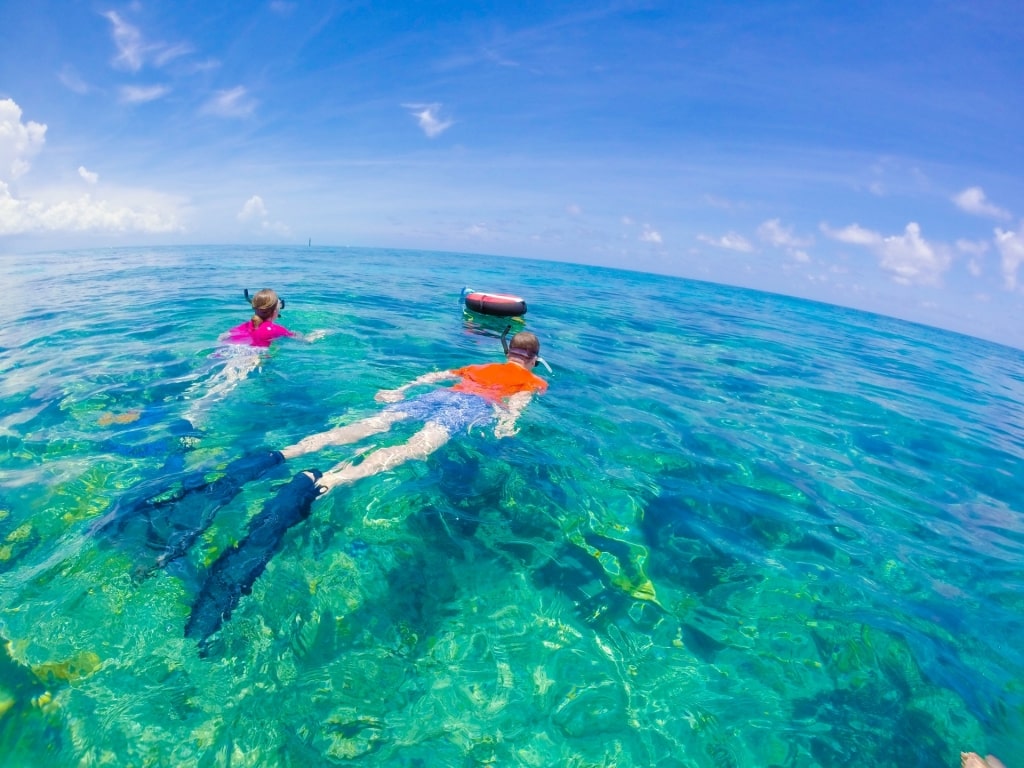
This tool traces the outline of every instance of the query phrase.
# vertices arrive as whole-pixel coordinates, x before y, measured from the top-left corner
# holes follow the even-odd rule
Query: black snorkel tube
[[[507,339],[507,335],[512,328],[511,324],[508,324],[502,333],[500,338],[503,348],[505,356],[508,356],[509,352],[509,345]]]
[[[247,288],[246,287],[243,291],[245,299],[252,306],[252,299]],[[279,308],[282,312],[285,308],[286,303],[284,299],[279,297]]]

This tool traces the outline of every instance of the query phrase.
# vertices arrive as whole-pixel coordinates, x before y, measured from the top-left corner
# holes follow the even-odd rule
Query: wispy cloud
[[[117,12],[109,11],[103,14],[113,25],[112,34],[117,51],[117,55],[114,60],[114,66],[136,72],[142,68],[144,60],[145,45],[140,32],[137,28],[123,20]]]
[[[903,234],[886,236],[855,224],[836,230],[825,224],[821,225],[822,232],[829,237],[838,241],[866,247],[876,254],[882,269],[890,273],[893,280],[902,285],[923,284],[937,284],[951,263],[951,256],[948,248],[940,244],[929,243],[922,237],[919,225],[912,221],[906,227]]]
[[[754,247],[746,238],[739,234],[734,232],[730,232],[720,237],[715,237],[702,234],[697,236],[697,240],[715,247],[745,253],[749,253],[754,251]]]
[[[758,228],[757,233],[759,238],[764,242],[774,247],[783,248],[806,248],[813,244],[815,239],[811,236],[805,237],[799,237],[793,234],[793,228],[783,226],[779,218],[764,221]]]
[[[47,126],[33,121],[22,123],[22,111],[18,104],[11,99],[1,99],[0,104],[0,181],[16,179],[26,173],[31,167],[31,161],[44,145]]]
[[[1010,290],[1017,290],[1017,273],[1024,260],[1024,223],[1016,232],[1003,230],[998,227],[995,231],[995,245],[1000,254],[1005,287]]]
[[[976,256],[980,256],[987,252],[989,248],[989,243],[985,241],[972,241],[964,239],[958,239],[955,244],[958,250],[963,253]]]
[[[98,184],[99,176],[97,173],[89,171],[83,166],[79,166],[78,170],[79,176],[89,184],[94,185]]]
[[[73,92],[78,94],[83,95],[89,92],[91,88],[79,74],[75,68],[68,65],[63,67],[57,75],[59,81],[67,88]]]
[[[439,102],[429,104],[403,104],[417,120],[420,127],[428,138],[435,138],[449,128],[455,122],[450,119],[445,119],[440,116],[442,106]]]
[[[982,187],[969,187],[952,198],[957,207],[964,211],[973,215],[1002,220],[1006,220],[1011,218],[1010,212],[988,201]]]
[[[270,10],[274,13],[283,16],[288,16],[293,13],[297,6],[297,2],[287,2],[284,0],[272,0],[269,5]]]
[[[777,218],[763,221],[757,230],[758,239],[770,246],[786,251],[793,260],[802,263],[810,263],[810,256],[805,249],[813,245],[815,241],[813,236],[798,236],[794,234],[793,228],[782,225],[781,220]]]
[[[258,102],[249,96],[247,89],[243,86],[238,86],[232,89],[218,91],[213,97],[206,102],[202,109],[202,113],[235,118],[247,117],[252,114]]]
[[[157,67],[163,67],[172,61],[192,53],[194,48],[186,43],[170,44],[158,41],[154,42],[147,41],[139,29],[125,20],[121,15],[114,11],[109,11],[102,14],[112,25],[112,35],[117,53],[112,63],[115,68],[126,70],[133,73],[140,71],[148,62]]]
[[[174,45],[160,46],[156,46],[153,58],[153,62],[156,66],[161,67],[174,60],[192,53],[194,49],[189,45],[185,43],[179,43]]]
[[[703,198],[706,204],[717,209],[729,211],[736,211],[747,207],[745,204],[736,202],[726,198],[710,194],[705,194]]]
[[[152,85],[150,86],[122,86],[119,91],[120,95],[120,99],[123,103],[138,104],[145,103],[157,100],[161,98],[170,92],[170,88],[162,85]]]
[[[989,249],[989,243],[985,241],[972,241],[961,238],[956,241],[955,245],[957,250],[968,257],[966,265],[968,271],[972,276],[977,277],[982,274],[982,258]]]

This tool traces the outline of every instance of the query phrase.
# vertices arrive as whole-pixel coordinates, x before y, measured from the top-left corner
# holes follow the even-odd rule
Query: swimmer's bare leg
[[[398,411],[386,411],[365,419],[306,437],[297,443],[282,450],[281,453],[286,460],[319,450],[327,446],[343,445],[353,443],[373,435],[388,431],[395,422],[405,419],[407,415]]]
[[[450,432],[438,423],[428,421],[423,428],[403,444],[378,449],[367,455],[359,465],[353,465],[346,462],[324,473],[317,484],[325,492],[338,485],[353,483],[360,479],[392,469],[409,460],[422,460],[445,444],[451,437]]]

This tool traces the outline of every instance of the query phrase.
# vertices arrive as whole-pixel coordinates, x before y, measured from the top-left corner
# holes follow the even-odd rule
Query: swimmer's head
[[[256,316],[262,320],[268,320],[272,318],[275,312],[284,307],[284,302],[280,300],[276,292],[270,289],[263,289],[258,292],[252,297],[251,302],[252,307]]]
[[[529,366],[535,366],[540,350],[540,344],[538,339],[533,333],[525,331],[520,331],[513,336],[509,342],[508,346],[507,355],[510,358],[516,358]]]

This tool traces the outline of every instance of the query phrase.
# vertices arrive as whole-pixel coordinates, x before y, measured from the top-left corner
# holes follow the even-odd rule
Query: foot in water
[[[298,474],[272,498],[249,524],[247,534],[237,546],[225,550],[210,568],[205,581],[193,605],[191,614],[185,628],[185,635],[198,641],[201,655],[205,655],[208,639],[232,613],[242,596],[251,592],[253,583],[261,575],[270,559],[280,549],[286,530],[308,517],[312,503],[323,491],[316,481],[323,475],[318,470],[308,470]]]
[[[1004,764],[999,759],[992,755],[989,755],[984,758],[973,752],[961,753],[961,764],[962,768],[1006,768]]]

